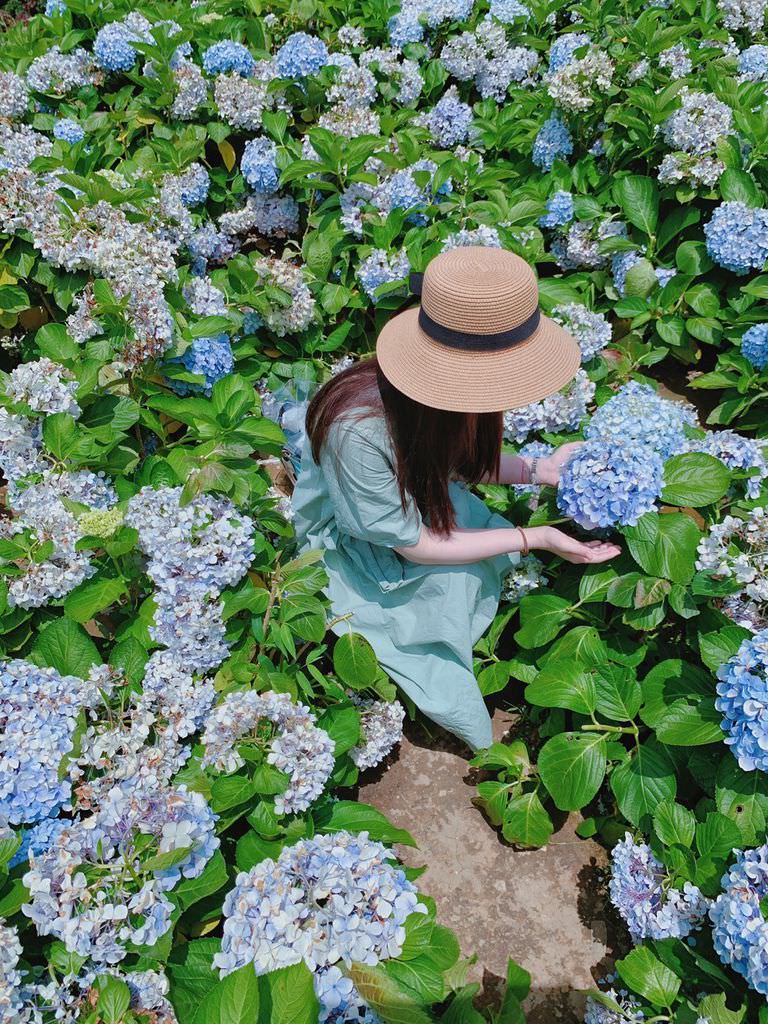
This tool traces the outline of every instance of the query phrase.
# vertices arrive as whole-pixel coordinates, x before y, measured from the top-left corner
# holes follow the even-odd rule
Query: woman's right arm
[[[550,526],[523,527],[524,537],[521,528],[457,529],[445,536],[436,533],[423,525],[416,545],[394,548],[406,561],[428,565],[454,565],[467,564],[500,555],[524,551],[526,540],[529,550],[543,550],[552,552],[567,561],[578,564],[590,564],[603,562],[620,554],[620,549],[617,545],[600,541],[581,542]]]

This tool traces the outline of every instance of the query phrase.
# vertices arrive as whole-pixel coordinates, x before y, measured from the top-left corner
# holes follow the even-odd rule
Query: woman
[[[491,721],[473,673],[473,647],[496,614],[503,574],[530,550],[548,550],[571,562],[593,564],[616,556],[618,547],[602,542],[583,543],[550,526],[519,528],[492,512],[466,486],[478,482],[555,484],[573,446],[566,445],[547,458],[529,460],[501,453],[503,410],[522,406],[556,392],[572,378],[581,363],[577,341],[539,312],[537,284],[532,269],[520,258],[502,249],[467,247],[440,254],[412,284],[421,295],[421,305],[391,318],[378,338],[375,358],[365,360],[327,383],[312,400],[307,414],[307,440],[294,501],[297,533],[302,546],[324,548],[333,613],[347,618],[334,628],[340,634],[351,628],[367,637],[385,670],[426,715],[477,750],[491,743]]]

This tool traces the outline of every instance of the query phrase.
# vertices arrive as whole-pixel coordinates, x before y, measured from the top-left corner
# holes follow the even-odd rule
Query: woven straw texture
[[[436,342],[419,328],[417,307],[396,315],[386,324],[377,341],[377,356],[383,373],[395,387],[409,397],[432,408],[465,412],[495,412],[519,407],[541,399],[559,390],[571,380],[581,364],[578,343],[561,327],[543,316],[535,333],[525,341],[498,352],[465,351]],[[475,334],[491,334],[512,329],[529,318],[538,305],[538,291],[534,272],[527,263],[511,252],[495,248],[465,247],[439,255],[426,267],[421,299],[428,314],[441,325]]]

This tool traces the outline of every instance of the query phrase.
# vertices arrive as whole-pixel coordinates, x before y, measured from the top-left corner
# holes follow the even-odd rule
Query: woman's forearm
[[[547,548],[549,527],[526,527],[524,536],[519,528],[457,529],[447,536],[437,534],[426,527],[422,527],[421,535],[415,545],[394,549],[407,561],[428,565],[452,565],[467,564],[505,554],[524,551],[526,540],[529,549]]]
[[[487,475],[480,483],[500,484],[509,485],[530,483],[530,460],[516,455],[508,454],[502,454],[498,476]]]

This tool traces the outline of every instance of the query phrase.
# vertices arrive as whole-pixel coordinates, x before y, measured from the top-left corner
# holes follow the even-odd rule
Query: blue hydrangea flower
[[[647,843],[636,843],[628,831],[623,839],[614,846],[611,857],[611,879],[609,886],[611,901],[627,925],[633,941],[639,942],[645,939],[684,938],[704,924],[710,904],[698,888],[690,882],[686,882],[683,889],[679,890],[668,886],[668,874],[664,866],[653,854]]]
[[[697,426],[696,410],[686,404],[664,399],[650,385],[635,381],[630,381],[596,411],[585,429],[585,438],[592,439],[636,442],[654,449],[665,458],[687,449],[686,425]]]
[[[557,113],[553,113],[542,126],[537,135],[533,145],[532,158],[533,163],[544,171],[550,171],[556,159],[566,159],[573,151],[573,142],[570,134],[565,124]]]
[[[526,18],[530,17],[530,9],[518,0],[491,0],[488,18],[495,18],[499,21],[506,24],[510,24],[519,18]]]
[[[761,270],[768,259],[768,210],[748,207],[741,202],[724,202],[715,209],[710,220],[704,227],[707,251],[712,260],[720,266],[740,275],[746,274],[752,269]]]
[[[739,54],[737,65],[739,74],[743,80],[756,81],[768,81],[768,46],[757,44],[748,47]]]
[[[547,200],[546,205],[547,213],[539,219],[540,226],[550,228],[562,226],[570,222],[574,216],[574,209],[573,196],[571,192],[559,190]]]
[[[8,865],[12,868],[28,861],[30,855],[39,856],[45,853],[53,844],[58,835],[71,823],[65,819],[55,818],[48,818],[41,821],[30,829],[24,831],[21,844]]]
[[[768,843],[757,848],[738,852],[735,862],[722,878],[723,891],[710,910],[710,917],[713,924],[712,934],[714,947],[722,962],[744,977],[750,987],[764,996],[768,996],[768,922],[761,911],[760,903],[768,893]]]
[[[82,141],[85,136],[84,129],[75,121],[69,118],[63,118],[58,120],[54,123],[53,132],[55,138],[69,143],[73,145]]]
[[[555,40],[550,49],[548,70],[551,75],[568,64],[573,60],[575,51],[591,44],[591,37],[585,33],[571,33],[562,35]]]
[[[215,336],[196,338],[181,357],[180,361],[188,371],[205,378],[205,384],[201,385],[175,380],[172,383],[174,390],[181,395],[197,392],[210,393],[214,383],[232,372],[234,368],[234,358],[228,336],[223,333]]]
[[[401,49],[409,43],[422,41],[424,34],[424,28],[415,12],[407,11],[406,14],[402,12],[391,17],[388,22],[388,29],[390,41],[393,47]]]
[[[210,75],[217,75],[235,72],[242,77],[248,77],[253,74],[257,64],[245,45],[228,39],[216,43],[207,48],[202,55],[203,68]]]
[[[45,10],[44,12],[47,17],[51,17],[66,12],[67,6],[64,0],[47,0]]]
[[[280,77],[288,79],[299,79],[315,74],[328,64],[329,54],[325,43],[320,39],[303,32],[297,32],[290,35],[276,55],[276,66]]]
[[[558,506],[562,512],[586,529],[623,525],[635,525],[641,516],[654,508],[663,487],[663,461],[655,450],[641,444],[610,439],[589,441],[579,448],[562,470],[557,496]]]
[[[244,317],[242,330],[244,335],[248,335],[255,334],[258,329],[263,326],[263,319],[256,311],[246,313]]]
[[[245,146],[240,165],[241,171],[247,183],[258,193],[264,195],[270,195],[277,191],[280,173],[276,164],[277,150],[275,145],[269,138],[264,137],[251,140]]]
[[[731,747],[740,767],[745,771],[768,771],[768,630],[764,630],[744,640],[736,654],[718,669],[717,698],[714,705],[723,716],[722,727],[727,734],[725,744]]]
[[[763,370],[768,364],[768,323],[759,323],[748,329],[741,338],[741,352],[750,363],[758,370]]]
[[[410,270],[410,265],[407,254],[403,251],[389,256],[384,249],[374,249],[370,255],[359,265],[357,272],[358,279],[371,300],[375,303],[378,298],[376,291],[381,285],[403,280],[407,276]]]
[[[473,119],[473,112],[470,105],[462,102],[459,98],[457,90],[454,86],[449,88],[440,100],[424,119],[424,123],[429,130],[435,145],[444,148],[452,148],[468,140]]]
[[[194,163],[178,178],[181,200],[185,207],[193,208],[204,204],[207,200],[210,184],[210,177],[206,169],[200,163]]]
[[[96,62],[102,69],[112,72],[128,71],[132,69],[136,61],[137,52],[131,44],[136,41],[136,37],[126,25],[121,22],[113,22],[102,27],[96,35],[93,46],[93,52]]]

